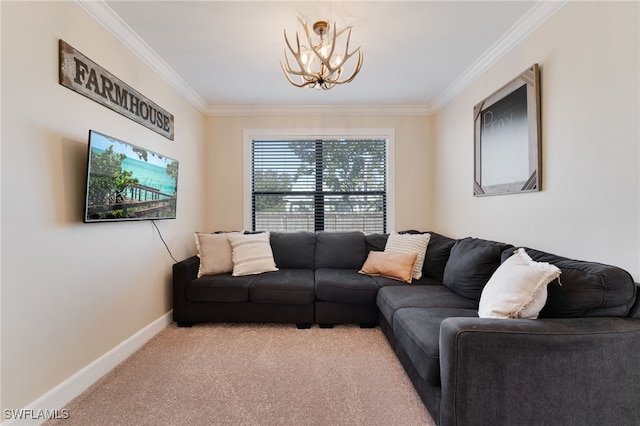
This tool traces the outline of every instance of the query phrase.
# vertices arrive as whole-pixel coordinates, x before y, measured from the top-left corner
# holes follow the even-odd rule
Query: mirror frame
[[[537,62],[508,83],[474,106],[474,196],[482,196],[541,191],[541,127],[539,66]],[[499,101],[510,102],[521,109],[526,106],[526,129],[518,129],[517,139],[521,140],[527,144],[528,159],[520,160],[528,163],[527,179],[523,180],[494,183],[490,185],[483,184],[482,180],[483,154],[487,137],[483,137],[483,121],[486,117],[491,107]],[[522,105],[522,100],[516,97],[515,92],[526,85],[526,105]],[[492,127],[492,131],[500,131],[499,125],[497,130]]]

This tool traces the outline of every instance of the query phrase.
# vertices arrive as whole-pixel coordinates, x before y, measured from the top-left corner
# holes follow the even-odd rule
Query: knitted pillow
[[[413,267],[412,275],[413,279],[420,279],[422,276],[422,270],[427,248],[430,238],[430,234],[405,234],[391,233],[388,238],[385,247],[385,252],[389,252],[403,254],[409,254],[414,253],[418,256]]]

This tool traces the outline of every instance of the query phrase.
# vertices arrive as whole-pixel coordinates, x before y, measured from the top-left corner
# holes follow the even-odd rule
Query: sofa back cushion
[[[314,267],[314,260],[316,240],[315,233],[307,231],[287,232],[274,232],[271,232],[271,245],[276,266],[281,269],[307,269],[312,270]]]
[[[360,269],[366,260],[367,254],[365,240],[365,234],[359,231],[321,231],[316,233],[316,238],[315,261],[314,263],[315,269],[324,268],[347,269]]]
[[[636,282],[636,300],[629,313],[629,317],[633,318],[640,319],[640,284]]]
[[[384,251],[389,234],[383,233],[373,233],[365,235],[366,250],[368,254],[370,250],[371,251]]]
[[[465,238],[455,242],[451,249],[449,258],[444,270],[443,284],[457,294],[478,303],[484,287],[501,262],[501,253],[512,246],[508,244],[473,238]]]
[[[547,301],[539,316],[541,318],[584,317],[607,316],[627,316],[636,300],[636,285],[628,272],[618,267],[592,262],[570,259],[526,247],[526,251],[533,260],[540,262],[547,262],[560,268],[561,272],[560,277],[549,284]],[[502,257],[507,257],[511,254],[507,252]]]
[[[444,275],[444,271],[450,255],[451,250],[457,240],[439,234],[434,232],[430,231],[431,237],[428,245],[423,268],[423,276],[437,281],[442,282]]]

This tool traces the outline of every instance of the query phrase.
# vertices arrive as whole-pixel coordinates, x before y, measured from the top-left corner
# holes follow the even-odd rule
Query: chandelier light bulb
[[[328,46],[324,45],[319,48],[320,56],[321,58],[326,59],[327,59],[329,51],[329,50]]]

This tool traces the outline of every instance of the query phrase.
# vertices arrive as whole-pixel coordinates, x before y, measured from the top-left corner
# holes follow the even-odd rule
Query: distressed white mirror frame
[[[474,157],[474,196],[480,196],[541,191],[541,145],[539,65],[534,64],[507,84],[479,103],[474,108]]]

